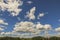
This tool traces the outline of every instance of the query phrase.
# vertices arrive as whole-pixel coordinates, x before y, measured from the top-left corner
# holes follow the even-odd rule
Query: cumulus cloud
[[[0,24],[7,25],[8,25],[8,23],[1,19],[0,20]]]
[[[43,30],[43,25],[42,24],[38,22],[36,25],[36,29]]]
[[[39,13],[38,17],[37,18],[39,19],[45,15],[44,13]]]
[[[0,31],[4,30],[4,29],[0,27]]]
[[[35,32],[34,26],[36,26],[31,22],[24,21],[26,22],[21,22],[16,24],[14,30],[14,31],[21,32],[21,31],[24,32]]]
[[[60,37],[60,27],[56,27],[58,28],[55,28],[55,33],[56,31],[55,36]]]
[[[3,35],[5,35],[14,34],[14,32],[1,32],[0,34]]]
[[[0,35],[0,37],[5,37],[6,36],[11,37],[15,37],[12,35],[15,35],[15,33],[11,32],[1,32]],[[17,35],[18,34],[16,34],[16,35]]]
[[[4,34],[6,32],[1,32],[0,34]]]
[[[32,35],[34,34],[29,35],[31,34],[26,33],[22,34],[14,32],[1,32],[0,35],[2,37],[6,36],[11,37],[18,37],[23,38],[27,38],[34,37]]]
[[[60,32],[60,27],[59,27],[55,29],[55,31]]]
[[[51,30],[52,28],[50,24],[45,24],[44,27],[45,30]]]
[[[0,30],[1,32],[7,27],[4,27],[8,25],[8,23],[1,19],[0,20]]]
[[[43,31],[44,31],[44,35],[43,33],[44,37],[48,37],[50,35],[48,31],[50,31],[52,28],[50,24],[47,24],[43,25],[40,23],[39,22],[36,26],[36,28],[42,32]],[[49,35],[48,36],[48,34],[49,34]]]
[[[51,25],[50,24],[46,24],[44,25],[38,22],[36,24],[32,22],[28,21],[22,21],[20,22],[15,24],[15,27],[14,27],[12,32],[1,32],[0,34],[3,35],[3,34],[7,36],[11,36],[15,37],[13,36],[18,37],[18,36],[21,37],[27,36],[26,37],[32,36],[33,38],[33,36],[38,34],[42,32],[43,31],[50,30],[51,29]],[[4,26],[6,22],[2,20],[0,20],[0,24],[4,24]],[[1,27],[0,29],[1,31],[5,29]],[[21,33],[22,33],[22,34],[21,35]],[[18,34],[18,35],[17,36],[17,34]]]
[[[34,15],[36,8],[37,7],[32,7],[34,8],[30,9],[30,12],[27,12],[26,18],[30,18],[28,19],[31,20],[35,19],[35,15]]]
[[[46,24],[44,25],[38,22],[36,25],[36,28],[40,30],[51,30],[52,28],[50,24]]]
[[[27,33],[38,34],[43,31],[48,30],[52,29],[51,28],[51,25],[47,24],[43,25],[39,23],[36,24],[32,22],[24,21],[25,22],[21,21],[23,22],[16,23],[13,31],[16,32],[23,32]]]
[[[24,3],[22,1],[18,0],[6,0],[6,4],[4,1],[5,0],[1,0],[0,3],[0,7],[2,11],[7,10],[11,13],[12,16],[16,16],[20,14],[18,13],[22,11],[22,9],[19,9],[18,6],[20,6]]]
[[[29,38],[27,37],[32,37],[40,35],[41,32],[43,31],[50,30],[51,29],[51,25],[50,24],[46,24],[44,25],[40,23],[39,22],[35,23],[28,21],[22,21],[18,23],[17,22],[14,26],[16,27],[14,27],[12,32],[1,32],[0,34],[3,35],[9,36],[12,37],[24,37]]]

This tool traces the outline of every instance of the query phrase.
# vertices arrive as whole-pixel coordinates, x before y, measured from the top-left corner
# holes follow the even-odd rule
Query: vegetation
[[[50,37],[50,38],[38,37],[28,38],[24,38],[12,37],[0,37],[0,40],[60,40],[60,37]]]

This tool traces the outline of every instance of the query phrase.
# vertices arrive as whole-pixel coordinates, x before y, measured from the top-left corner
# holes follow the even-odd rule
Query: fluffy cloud
[[[57,29],[56,27],[54,31],[56,32],[55,35],[55,36],[60,37],[60,27],[57,27]]]
[[[35,23],[27,21],[22,21],[20,22],[15,24],[15,27],[14,27],[12,32],[1,32],[0,34],[3,35],[13,37],[26,37],[24,38],[32,37],[40,35],[41,32],[43,31],[50,30],[51,29],[51,25],[47,24],[44,25],[40,23],[39,22],[35,24]]]
[[[38,22],[36,25],[36,29],[41,30],[43,30],[43,25],[42,24]]]
[[[2,19],[0,19],[0,31],[2,31],[6,28],[5,26],[7,26],[9,24],[3,20]],[[4,25],[6,25],[4,26]]]
[[[60,32],[60,27],[59,27],[54,30]]]
[[[0,20],[0,24],[7,25],[8,25],[8,23],[1,19]]]
[[[0,34],[4,34],[6,32],[1,32]]]
[[[3,35],[7,35],[14,34],[14,32],[1,32],[0,34]]]
[[[27,12],[26,18],[30,18],[28,19],[31,20],[35,19],[35,15],[34,15],[36,8],[37,7],[32,7],[34,8],[30,9],[30,12]]]
[[[4,30],[4,29],[0,27],[0,31]]]
[[[35,34],[33,33],[38,34],[41,32],[42,32],[42,30],[46,31],[44,30],[50,30],[51,29],[51,25],[47,24],[43,25],[39,23],[35,24],[33,22],[23,21],[25,22],[21,21],[23,22],[16,23],[14,28],[14,32],[24,32],[28,33],[29,32]]]
[[[41,23],[37,23],[36,26],[37,29],[42,30],[51,30],[52,28],[50,24],[48,24],[42,25]]]
[[[32,35],[34,34],[29,35],[31,34],[26,33],[22,34],[14,32],[1,32],[0,35],[2,37],[6,36],[13,37],[18,37],[23,38],[27,38],[34,37]]]
[[[45,30],[51,30],[52,28],[50,24],[45,24],[44,27]]]
[[[21,13],[22,9],[18,9],[18,6],[20,6],[24,3],[22,1],[18,0],[6,0],[6,4],[4,1],[5,0],[1,0],[0,3],[0,7],[2,11],[7,10],[11,13],[12,16],[17,16],[19,13],[20,11]]]
[[[24,21],[26,22],[21,22],[16,24],[14,30],[14,31],[21,32],[21,31],[24,32],[35,32],[34,26],[36,26],[31,22]]]
[[[39,13],[38,17],[37,18],[39,19],[45,15],[44,13]]]

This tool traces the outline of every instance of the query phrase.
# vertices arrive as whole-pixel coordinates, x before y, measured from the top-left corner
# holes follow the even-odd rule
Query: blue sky
[[[20,9],[21,8],[22,10],[21,12],[19,12],[19,14],[17,16],[15,16],[11,14],[12,13],[12,11],[8,11],[9,8],[6,6],[6,8],[8,8],[8,9],[5,10],[2,8],[2,9],[0,9],[0,19],[1,19],[8,23],[8,25],[6,26],[7,28],[4,28],[4,30],[2,30],[2,32],[10,32],[11,31],[12,32],[14,29],[16,23],[22,22],[22,21],[25,22],[25,21],[28,21],[28,22],[33,22],[35,25],[37,22],[40,22],[42,25],[45,25],[45,24],[50,24],[53,29],[60,27],[60,21],[59,21],[60,20],[60,0],[22,0],[23,4],[18,6],[18,9]],[[33,10],[35,6],[35,11],[34,11],[35,19],[29,19],[29,17],[25,18],[26,15],[27,14],[27,12],[30,12],[30,10]],[[43,13],[43,16],[38,19],[37,17],[38,17],[39,14]],[[2,5],[0,4],[0,6]],[[15,12],[14,10],[13,11]],[[1,14],[3,14],[1,15]],[[21,19],[19,20],[19,19]],[[0,8],[1,8],[1,7]],[[2,9],[3,9],[3,10]],[[3,10],[4,10],[4,11]],[[3,25],[4,26],[4,25]]]

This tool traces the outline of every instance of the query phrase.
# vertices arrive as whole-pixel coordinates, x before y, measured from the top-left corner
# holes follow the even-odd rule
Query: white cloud
[[[14,30],[15,31],[20,32],[18,31],[22,32],[20,31],[25,32],[33,32],[31,33],[35,32],[34,26],[36,26],[31,22],[24,21],[26,22],[21,22],[16,24]]]
[[[46,24],[44,25],[38,22],[36,25],[36,28],[40,30],[51,30],[52,28],[50,24]]]
[[[0,20],[0,31],[4,30],[6,27],[3,25],[8,25],[8,23],[1,19]]]
[[[20,6],[24,3],[23,2],[19,0],[15,1],[17,0],[7,0],[7,4],[2,1],[4,0],[1,0],[0,3],[0,7],[2,11],[7,10],[11,13],[12,16],[16,16],[20,14],[18,13],[22,11],[22,9],[18,9],[18,6]]]
[[[52,28],[50,24],[45,24],[44,27],[45,30],[51,30]]]
[[[1,19],[0,20],[0,24],[7,25],[8,25],[8,23]]]
[[[27,33],[22,34],[14,32],[1,32],[0,35],[2,37],[6,36],[11,37],[17,37],[24,38],[28,38],[33,37],[31,33],[31,35]]]
[[[23,21],[25,22],[21,21],[23,22],[16,23],[13,31],[16,32],[23,32],[28,33],[29,32],[33,34],[38,34],[43,31],[52,29],[51,26],[52,25],[47,24],[43,25],[39,23],[35,24],[33,22]]]
[[[0,27],[0,31],[4,30],[4,29]]]
[[[0,34],[4,34],[6,32],[1,32]]]
[[[38,17],[37,18],[39,19],[45,15],[44,13],[39,13]]]
[[[30,9],[30,12],[27,12],[26,18],[30,18],[28,19],[31,20],[35,19],[35,15],[34,15],[36,8],[37,7],[32,7],[34,8]]]
[[[34,3],[31,1],[27,1],[28,4]]]
[[[60,27],[59,27],[55,29],[55,31],[60,32]]]
[[[4,35],[14,34],[14,32],[1,32],[1,35],[5,34]]]
[[[36,26],[37,29],[42,30],[43,30],[43,25],[39,23],[37,23]]]
[[[55,32],[55,36],[60,37],[60,27],[56,27],[58,28],[55,28],[56,34]]]
[[[24,37],[22,38],[26,37],[25,38],[37,36],[40,36],[40,33],[43,31],[50,30],[51,29],[51,25],[47,24],[44,25],[40,23],[39,22],[35,24],[35,23],[27,21],[22,21],[20,22],[15,24],[15,27],[14,27],[12,32],[1,32],[1,35],[4,35],[12,37]],[[23,34],[23,32],[24,32],[24,33]]]
[[[20,22],[15,24],[15,27],[14,27],[12,32],[1,32],[1,34],[3,34],[8,35],[6,34],[16,35],[20,37],[24,37],[29,36],[33,34],[34,35],[35,33],[35,35],[40,33],[42,30],[46,31],[47,30],[51,30],[52,28],[50,24],[46,24],[44,25],[40,23],[35,24],[35,23],[27,21],[22,21]],[[15,0],[11,1],[13,0],[8,0],[7,3],[7,4],[2,1],[4,0],[0,0],[0,7],[2,11],[5,11],[6,10],[10,12],[12,16],[16,16],[20,14],[18,13],[22,11],[22,9],[18,9],[19,4],[20,6],[24,3],[23,2],[19,0],[17,1]],[[31,10],[27,12],[26,18],[29,18],[29,20],[34,20],[35,18],[34,12],[35,14],[36,7],[34,7],[30,9]],[[0,20],[0,24],[7,25],[8,25],[8,23],[1,19]],[[37,18],[39,19],[45,15],[44,13],[40,13]],[[0,26],[0,31],[4,30],[3,26],[4,27],[3,25],[1,28]],[[55,30],[60,32],[60,27],[58,28],[55,29]],[[31,1],[26,2],[30,4],[33,2]],[[22,34],[18,32],[26,32]],[[20,20],[19,16],[17,19]],[[1,15],[2,15],[2,14],[1,13]],[[31,33],[31,34],[30,35],[30,33]]]
[[[47,24],[43,25],[39,23],[36,25],[36,27],[39,31],[40,29],[40,32],[44,31],[44,35],[43,33],[44,37],[48,37],[50,35],[48,31],[50,31],[52,28],[50,24]],[[49,35],[48,36],[48,34],[49,34]]]

